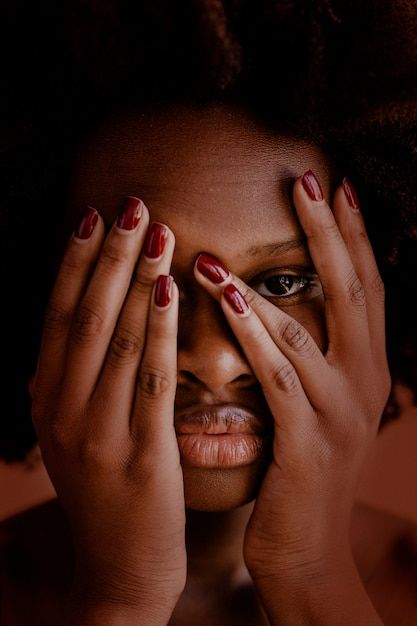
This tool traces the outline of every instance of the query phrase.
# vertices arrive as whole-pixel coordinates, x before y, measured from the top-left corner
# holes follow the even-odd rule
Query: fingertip
[[[233,283],[229,283],[231,284],[226,285],[222,291],[221,298],[226,302],[228,307],[240,318],[248,317],[251,312],[251,308],[247,302],[245,298],[238,288]]]
[[[303,189],[311,201],[318,202],[323,201],[324,197],[323,191],[320,183],[318,178],[314,172],[310,169],[302,174],[300,181]]]
[[[360,203],[358,194],[356,189],[352,182],[348,177],[344,177],[342,181],[341,188],[343,191],[344,196],[348,205],[352,211],[352,212],[357,214],[360,213]]]
[[[158,310],[164,311],[168,309],[172,304],[174,297],[174,280],[171,274],[166,275],[160,274],[155,282],[153,290],[153,301],[154,307]]]
[[[100,217],[98,211],[93,206],[88,205],[85,209],[80,219],[78,224],[74,230],[72,234],[73,237],[76,241],[81,242],[89,240],[92,236],[95,230]]]
[[[231,279],[231,272],[216,258],[211,255],[202,252],[197,258],[195,263],[194,270],[201,276],[202,276],[212,284],[219,286],[223,286],[227,281]]]

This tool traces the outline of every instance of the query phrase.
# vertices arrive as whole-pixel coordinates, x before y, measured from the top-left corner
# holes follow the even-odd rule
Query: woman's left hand
[[[200,272],[198,258],[195,267],[196,278],[219,302],[262,388],[274,419],[273,459],[263,480],[245,536],[244,558],[273,623],[298,624],[382,624],[362,586],[350,549],[349,527],[358,481],[371,445],[374,441],[391,386],[385,348],[384,289],[354,192],[346,179],[336,191],[332,211],[324,199],[318,182],[311,171],[295,181],[293,194],[297,215],[307,238],[308,247],[323,288],[328,345],[324,355],[301,324],[265,299],[230,272],[222,282],[214,283]]]

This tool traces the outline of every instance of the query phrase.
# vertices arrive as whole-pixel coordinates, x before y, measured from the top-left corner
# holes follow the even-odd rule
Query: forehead
[[[185,228],[190,233],[195,225],[207,237],[218,237],[220,231],[232,222],[235,231],[262,235],[263,224],[267,232],[271,227],[286,231],[287,235],[296,233],[298,229],[290,201],[290,184],[307,169],[313,169],[319,176],[326,193],[332,176],[332,166],[319,148],[311,144],[279,135],[266,127],[242,110],[227,105],[211,105],[204,108],[177,107],[156,111],[131,111],[108,120],[95,129],[81,144],[74,165],[69,206],[70,211],[78,211],[87,204],[95,206],[109,223],[113,221],[125,195],[136,195],[142,198],[150,210],[151,218],[166,222],[174,231]]]

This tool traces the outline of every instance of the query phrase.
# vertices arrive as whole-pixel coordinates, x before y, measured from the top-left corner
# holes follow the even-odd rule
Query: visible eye
[[[286,274],[275,274],[255,283],[252,287],[254,289],[261,295],[265,297],[274,297],[287,298],[308,291],[314,287],[316,287],[318,281],[312,277]]]

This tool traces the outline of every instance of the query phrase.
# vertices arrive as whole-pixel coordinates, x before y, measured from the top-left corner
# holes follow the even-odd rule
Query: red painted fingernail
[[[142,204],[141,200],[135,197],[128,196],[126,200],[122,210],[119,215],[116,224],[118,227],[124,230],[134,230],[139,223],[142,211]]]
[[[305,190],[309,196],[311,200],[315,201],[319,201],[323,200],[323,193],[319,181],[311,170],[307,170],[304,174],[302,178],[302,183]]]
[[[245,299],[238,289],[233,284],[229,284],[224,288],[223,293],[227,302],[230,304],[234,311],[240,314],[244,314],[249,308],[249,307]]]
[[[230,274],[230,273],[218,260],[211,256],[205,254],[201,254],[197,261],[197,269],[208,279],[213,283],[218,284],[224,281]]]
[[[149,258],[157,258],[162,255],[167,240],[168,232],[167,228],[162,224],[153,221],[148,231],[145,239],[144,248],[144,254]]]
[[[360,213],[360,204],[357,192],[351,181],[346,177],[345,177],[342,182],[343,189],[349,204],[354,213]]]
[[[95,226],[98,220],[98,212],[92,207],[88,206],[83,216],[77,229],[74,234],[77,238],[84,239],[88,239],[92,234]]]
[[[165,307],[170,303],[172,290],[173,278],[171,275],[160,275],[157,279],[155,288],[154,297],[154,301],[157,306],[161,307]]]

